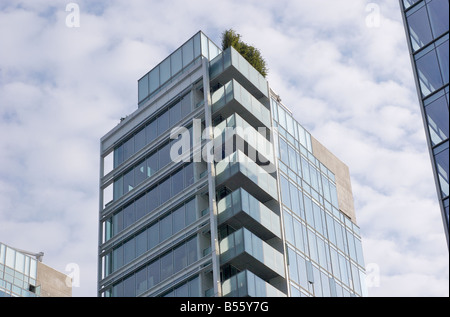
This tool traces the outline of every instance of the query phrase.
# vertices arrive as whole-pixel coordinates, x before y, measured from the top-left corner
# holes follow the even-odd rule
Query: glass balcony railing
[[[201,56],[205,57],[210,61],[220,54],[221,49],[216,45],[204,34],[200,31],[154,68],[140,79],[138,81],[138,103],[141,104],[146,101],[147,101],[181,74],[190,66],[199,61]]]
[[[210,62],[210,76],[212,87],[216,84],[221,82],[223,84],[235,77],[241,84],[245,86],[248,91],[253,94],[256,98],[269,97],[268,84],[266,79],[241,55],[232,47],[229,47]]]
[[[286,294],[285,294],[270,284],[260,278],[248,270],[245,270],[224,281],[222,284],[222,293],[224,297],[286,297]]]
[[[242,117],[250,123],[256,128],[261,127],[271,128],[270,111],[242,86],[237,81],[233,79],[217,90],[212,95],[212,109],[213,115],[219,111],[225,117],[226,117],[235,112],[239,113]]]
[[[214,142],[215,146],[220,146],[225,145],[225,156],[232,154],[236,149],[244,151],[244,140],[251,148],[247,148],[247,155],[253,160],[262,164],[267,165],[274,162],[273,147],[269,140],[268,140],[251,125],[244,120],[241,116],[236,113],[234,113],[214,127]],[[265,133],[265,129],[260,132]],[[235,140],[234,136],[238,137]]]
[[[261,167],[239,150],[238,150],[216,164],[216,187],[223,184],[233,191],[240,187],[244,188],[253,196],[263,203],[272,199],[278,200],[276,180]]]
[[[221,265],[227,264],[231,264],[240,270],[250,269],[256,274],[265,280],[269,280],[278,276],[284,277],[283,255],[278,251],[251,232],[245,228],[241,228],[221,240],[219,247],[220,247],[220,261]]]
[[[263,239],[267,240],[276,237],[280,238],[281,236],[280,217],[243,189],[241,188],[233,192],[219,201],[217,205],[218,207],[218,220],[219,224],[228,223],[234,228],[239,228],[243,226],[251,231],[259,234]]]

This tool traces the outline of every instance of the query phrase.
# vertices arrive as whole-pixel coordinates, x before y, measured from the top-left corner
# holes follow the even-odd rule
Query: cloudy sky
[[[279,1],[235,0],[219,1],[195,0],[122,0],[100,1],[2,0],[0,4],[0,241],[18,248],[45,253],[44,263],[68,274],[73,274],[78,266],[79,285],[73,289],[73,296],[96,296],[98,227],[99,139],[137,108],[137,80],[200,29],[216,42],[220,44],[220,33],[233,27],[246,42],[259,48],[268,64],[270,85],[294,113],[297,120],[350,167],[358,223],[361,228],[365,258],[369,271],[369,296],[449,296],[449,259],[405,37],[398,2],[390,0],[353,0]],[[69,17],[76,11],[66,12],[66,5],[71,3],[79,6],[79,25]]]

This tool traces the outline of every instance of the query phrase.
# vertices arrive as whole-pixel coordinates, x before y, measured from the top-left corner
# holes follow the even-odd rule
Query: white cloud
[[[352,177],[357,219],[361,227],[366,263],[378,263],[381,274],[380,287],[370,289],[371,296],[448,296],[448,253],[443,232],[403,27],[397,2],[377,1],[381,15],[380,27],[370,28],[366,23],[368,3],[345,0],[295,1],[261,2],[256,0],[211,2],[206,0],[180,1],[112,1],[105,3],[80,0],[80,28],[66,28],[65,3],[55,5],[54,1],[3,1],[0,7],[0,44],[0,66],[0,240],[20,248],[45,252],[44,262],[63,272],[69,262],[80,264],[81,287],[74,289],[74,296],[96,296],[99,139],[118,123],[120,117],[128,115],[137,108],[137,80],[196,32],[202,30],[217,43],[222,30],[233,28],[243,36],[243,40],[259,48],[268,63],[270,84],[302,125],[349,166]]]

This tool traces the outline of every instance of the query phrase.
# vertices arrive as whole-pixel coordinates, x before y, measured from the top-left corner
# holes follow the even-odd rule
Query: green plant
[[[227,48],[231,46],[237,50],[249,63],[265,77],[267,76],[268,70],[266,63],[259,50],[253,46],[247,44],[241,40],[241,35],[237,33],[232,29],[228,29],[222,33],[222,50],[226,50]]]

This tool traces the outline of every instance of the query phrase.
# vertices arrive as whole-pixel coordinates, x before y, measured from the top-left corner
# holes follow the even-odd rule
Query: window
[[[152,249],[154,247],[158,244],[160,240],[159,227],[159,222],[154,223],[148,230],[147,228],[148,242],[148,250]]]
[[[168,57],[162,62],[161,63],[159,67],[160,74],[160,85],[164,84],[167,80],[168,81],[171,75],[170,66],[170,57]]]
[[[434,38],[438,37],[449,30],[449,2],[447,1],[436,0],[432,0],[427,3],[427,7],[432,31]]]
[[[164,111],[158,118],[158,135],[160,135],[166,131],[169,127],[169,113],[168,111]]]
[[[410,37],[413,50],[417,50],[432,41],[432,34],[427,12],[424,0],[418,7],[407,13],[409,16],[407,17],[409,28]]]
[[[150,212],[152,211],[160,205],[160,203],[159,186],[156,186],[147,193],[146,196],[148,212]]]
[[[449,110],[445,95],[440,95],[442,96],[433,101],[429,102],[425,101],[425,110],[427,118],[428,123],[428,127],[431,139],[433,146],[449,138]]]
[[[160,241],[163,241],[168,238],[172,235],[172,214],[170,214],[160,220]]]
[[[172,175],[171,178],[171,195],[174,196],[181,192],[183,190],[184,186],[184,169],[182,169]]]
[[[164,280],[169,277],[173,274],[173,256],[172,252],[169,252],[169,253],[161,257],[160,261],[161,273],[161,280]]]
[[[161,204],[163,204],[168,201],[171,197],[171,189],[170,182],[171,178],[167,178],[167,179],[158,185],[160,194]]]
[[[183,243],[183,244],[175,249],[174,249],[173,253],[174,263],[174,273],[178,272],[187,266],[187,261],[186,244]]]
[[[144,267],[136,273],[136,295],[140,295],[142,293],[147,290],[147,268]]]
[[[416,55],[416,64],[422,95],[426,96],[433,92],[442,86],[443,82],[436,52],[433,45]]]
[[[290,210],[291,208],[290,194],[289,187],[289,182],[284,176],[280,176],[281,189],[282,203],[288,207]]]
[[[155,261],[147,267],[148,277],[148,288],[150,288],[154,286],[160,282],[160,265],[159,261]]]
[[[442,196],[445,197],[449,196],[449,142],[447,142],[438,147],[434,150],[435,156],[436,168],[440,185],[441,191]]]
[[[173,212],[173,232],[176,233],[183,229],[185,226],[185,206],[183,205]]]

